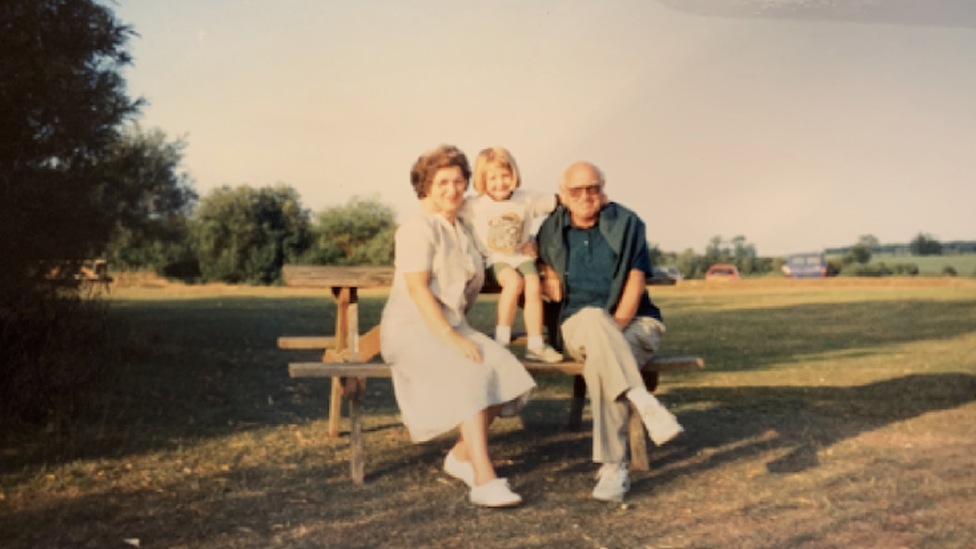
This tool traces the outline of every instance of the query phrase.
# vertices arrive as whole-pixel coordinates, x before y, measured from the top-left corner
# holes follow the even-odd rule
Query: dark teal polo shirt
[[[586,307],[595,307],[604,309],[610,297],[610,289],[612,285],[612,269],[616,259],[612,248],[606,240],[597,224],[588,229],[570,227],[567,234],[568,253],[566,279],[566,302],[562,319],[567,319],[580,310]]]

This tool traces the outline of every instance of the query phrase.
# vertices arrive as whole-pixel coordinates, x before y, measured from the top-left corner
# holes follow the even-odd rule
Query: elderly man
[[[630,412],[628,401],[639,411],[652,439],[660,446],[683,431],[674,416],[645,388],[637,363],[647,361],[657,349],[664,327],[659,310],[648,298],[645,275],[651,271],[644,224],[634,212],[606,199],[604,175],[591,163],[579,162],[567,168],[560,185],[560,206],[543,222],[538,235],[539,257],[554,273],[545,282],[547,296],[561,302],[560,321],[564,351],[585,364],[583,373],[593,409],[593,461],[602,464],[593,498],[620,502],[630,487],[627,465],[627,424]]]

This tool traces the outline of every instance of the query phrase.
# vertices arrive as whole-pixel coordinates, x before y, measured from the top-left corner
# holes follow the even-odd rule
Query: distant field
[[[919,266],[920,274],[927,275],[941,275],[946,266],[952,266],[959,276],[976,276],[976,254],[936,256],[909,256],[885,254],[874,254],[870,263],[885,263],[889,265],[896,263],[914,263]],[[827,256],[832,259],[838,256]]]

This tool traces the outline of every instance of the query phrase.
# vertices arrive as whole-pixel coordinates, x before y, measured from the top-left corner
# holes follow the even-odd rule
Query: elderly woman
[[[421,211],[397,229],[395,245],[395,280],[381,320],[381,346],[384,359],[391,365],[395,393],[403,420],[414,442],[424,442],[459,427],[459,438],[445,460],[444,471],[469,485],[471,502],[492,508],[517,505],[522,499],[510,489],[506,479],[497,477],[487,450],[487,428],[497,416],[513,416],[524,406],[536,385],[521,363],[506,349],[468,325],[464,315],[480,291],[483,280],[483,261],[470,234],[456,216],[472,173],[465,155],[457,148],[444,145],[419,157],[411,170],[411,182],[420,201]]]

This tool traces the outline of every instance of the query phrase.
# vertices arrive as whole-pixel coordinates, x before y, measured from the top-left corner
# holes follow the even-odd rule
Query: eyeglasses
[[[585,186],[577,187],[568,189],[571,197],[577,199],[584,195],[584,191],[587,196],[598,196],[602,190],[602,184],[592,184]]]

